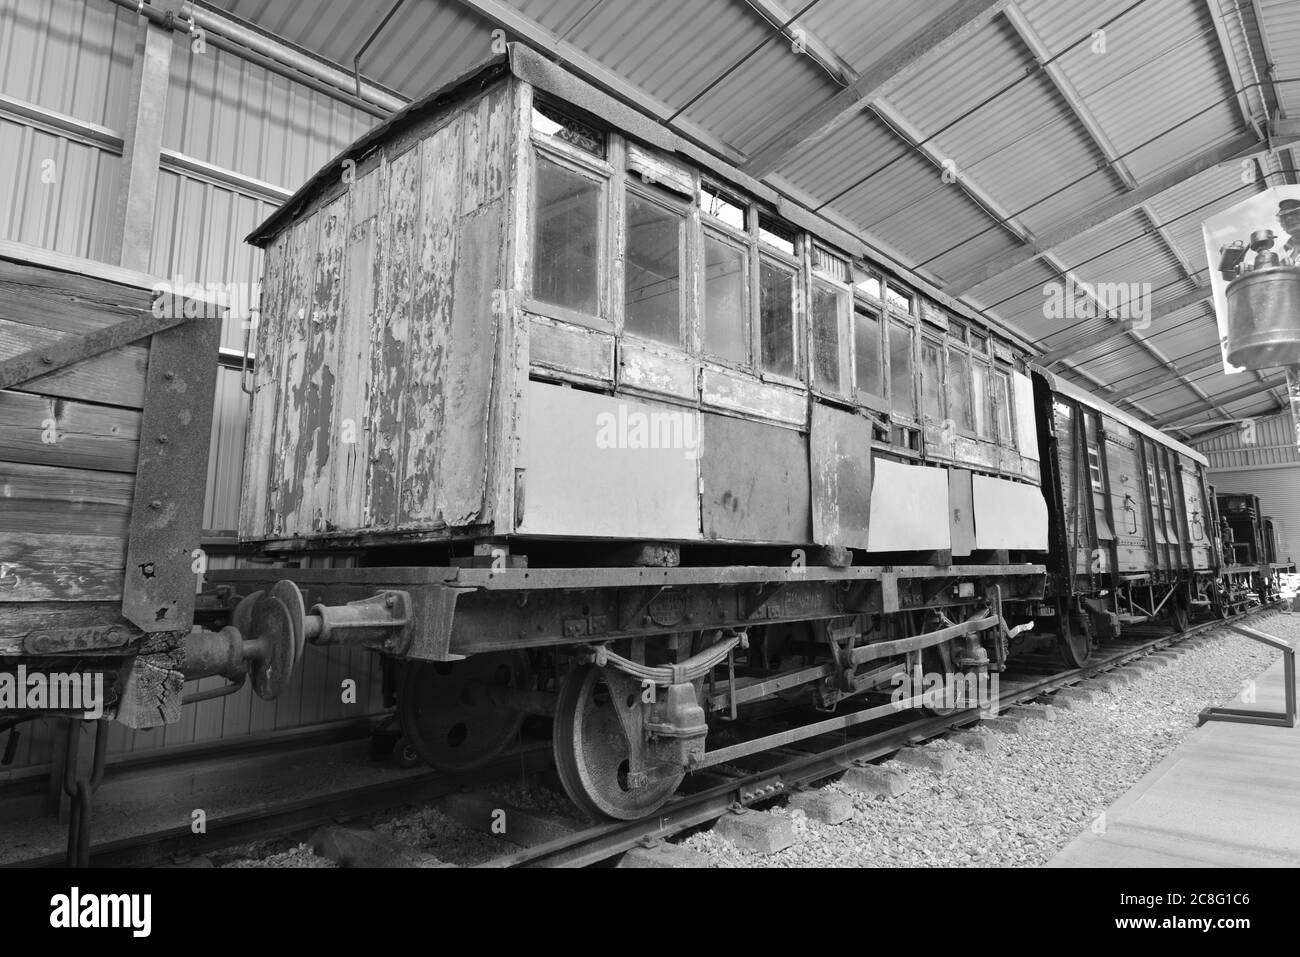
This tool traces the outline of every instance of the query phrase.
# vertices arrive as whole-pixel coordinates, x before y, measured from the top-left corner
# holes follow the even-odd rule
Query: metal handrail
[[[1202,710],[1198,718],[1198,727],[1209,721],[1221,721],[1293,728],[1297,722],[1295,646],[1284,640],[1242,624],[1227,624],[1223,627],[1283,652],[1285,707],[1285,713],[1224,707],[1208,707]]]

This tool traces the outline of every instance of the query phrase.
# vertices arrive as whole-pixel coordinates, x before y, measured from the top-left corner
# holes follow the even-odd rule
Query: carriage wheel
[[[640,707],[639,699],[628,701],[616,700],[600,669],[594,665],[585,665],[570,673],[560,690],[554,723],[553,748],[558,775],[566,792],[576,805],[591,814],[625,820],[634,820],[650,815],[663,805],[676,790],[685,775],[681,769],[666,779],[631,789],[627,781],[630,747],[615,707]]]
[[[1064,662],[1071,668],[1080,668],[1084,666],[1091,654],[1093,644],[1090,627],[1070,610],[1068,602],[1063,601],[1058,604],[1058,641]]]
[[[521,652],[500,652],[473,656],[457,662],[432,662],[404,661],[399,665],[397,713],[405,744],[432,767],[453,773],[476,769],[490,762],[516,739],[525,714],[484,700],[474,689],[477,684],[494,684],[519,689],[525,687],[532,675],[526,655]]]
[[[1170,615],[1172,625],[1175,633],[1180,634],[1186,631],[1189,626],[1189,612],[1187,603],[1183,595],[1180,593],[1172,597]]]

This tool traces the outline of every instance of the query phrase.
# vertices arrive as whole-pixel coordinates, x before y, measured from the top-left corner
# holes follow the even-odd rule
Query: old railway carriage
[[[659,807],[686,773],[774,745],[767,737],[708,747],[709,721],[783,700],[827,712],[780,741],[841,728],[890,711],[889,679],[902,665],[981,674],[1001,668],[1043,593],[1048,530],[1030,382],[1019,347],[972,312],[880,265],[859,241],[518,46],[380,125],[323,169],[250,238],[267,250],[240,536],[266,556],[328,551],[356,555],[356,568],[223,571],[205,602],[210,615],[253,602],[267,622],[314,641],[361,642],[396,661],[396,704],[405,738],[431,764],[457,770],[483,763],[510,742],[526,712],[553,715],[556,764],[570,796],[593,812],[633,818]]]
[[[1045,495],[1051,516],[1050,594],[1055,598],[1056,626],[1067,662],[1080,666],[1096,639],[1117,636],[1124,625],[1163,619],[1183,631],[1194,608],[1223,609],[1222,555],[1215,527],[1213,492],[1206,480],[1204,456],[1062,379],[1035,368]]]

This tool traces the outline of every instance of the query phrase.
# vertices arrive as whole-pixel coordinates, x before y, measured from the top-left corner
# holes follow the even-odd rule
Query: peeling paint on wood
[[[749,375],[706,367],[703,371],[702,384],[702,397],[705,404],[770,419],[801,425],[807,425],[808,412],[806,395],[800,391],[763,382]]]
[[[457,370],[447,362],[457,265],[456,241],[459,223],[463,125],[459,117],[423,141],[419,147],[422,187],[421,234],[408,359],[409,403],[404,420],[404,463],[399,522],[402,526],[430,524],[438,517],[435,494],[442,477],[445,378],[457,375]],[[466,153],[464,161],[471,164],[476,159]]]
[[[605,383],[613,383],[614,335],[545,319],[533,317],[528,325],[530,362],[538,368],[562,371]]]

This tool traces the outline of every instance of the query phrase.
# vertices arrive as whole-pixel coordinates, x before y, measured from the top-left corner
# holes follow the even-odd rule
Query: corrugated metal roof
[[[1272,102],[1300,116],[1300,63],[1300,3],[1274,0],[1235,0],[1112,0],[1014,0],[1018,10],[1138,183],[1244,130],[1233,77],[1253,83],[1250,56],[1272,55],[1276,88],[1246,98],[1257,111]],[[744,0],[500,0],[499,8],[534,24],[533,43],[560,42],[707,134],[713,144],[745,155],[839,92],[841,84]],[[1007,18],[995,17],[888,95],[889,107],[939,155],[949,157],[991,206],[1013,215],[1033,236],[1043,235],[1126,189],[1097,142]],[[865,107],[827,136],[790,153],[777,169],[783,178],[881,243],[901,252],[941,284],[1020,247],[1020,240],[961,186],[941,181],[939,168]],[[373,118],[212,48],[196,56],[178,36],[165,130],[167,148],[292,190],[373,122]],[[137,17],[103,0],[38,4],[0,0],[0,92],[118,131],[123,125]],[[117,157],[25,126],[1,126],[0,173],[10,172],[0,196],[3,234],[86,255],[102,255]],[[1141,281],[1154,286],[1156,301],[1188,288],[1184,265],[1206,276],[1199,221],[1263,185],[1240,183],[1240,168],[1231,165],[1208,171],[1149,201],[1150,217],[1136,209],[1053,249],[1051,256],[1089,282]],[[404,0],[361,61],[365,78],[416,99],[490,53],[495,23],[474,10],[476,0]],[[921,5],[881,0],[798,0],[785,6],[798,25],[853,71],[868,73],[958,3]],[[212,5],[351,71],[353,57],[396,0],[365,6],[347,0],[229,0]],[[1058,269],[1038,259],[986,280],[967,298],[1051,346],[1090,330],[1089,321],[1064,322],[1043,316],[1043,286],[1061,279]],[[213,231],[242,228],[259,204],[196,181],[164,176],[159,189],[164,206],[184,193],[187,213]],[[164,268],[252,270],[252,261],[230,256],[218,267],[218,244],[238,245],[234,234],[203,240],[168,222],[155,261]],[[1214,330],[1201,304],[1164,319],[1149,331],[1149,342],[1176,362],[1213,345]],[[1120,381],[1172,376],[1135,345],[1082,350],[1083,372]],[[73,176],[55,194],[28,181],[32,157],[51,151],[64,157]],[[1106,30],[1105,52],[1095,52],[1093,30]]]

